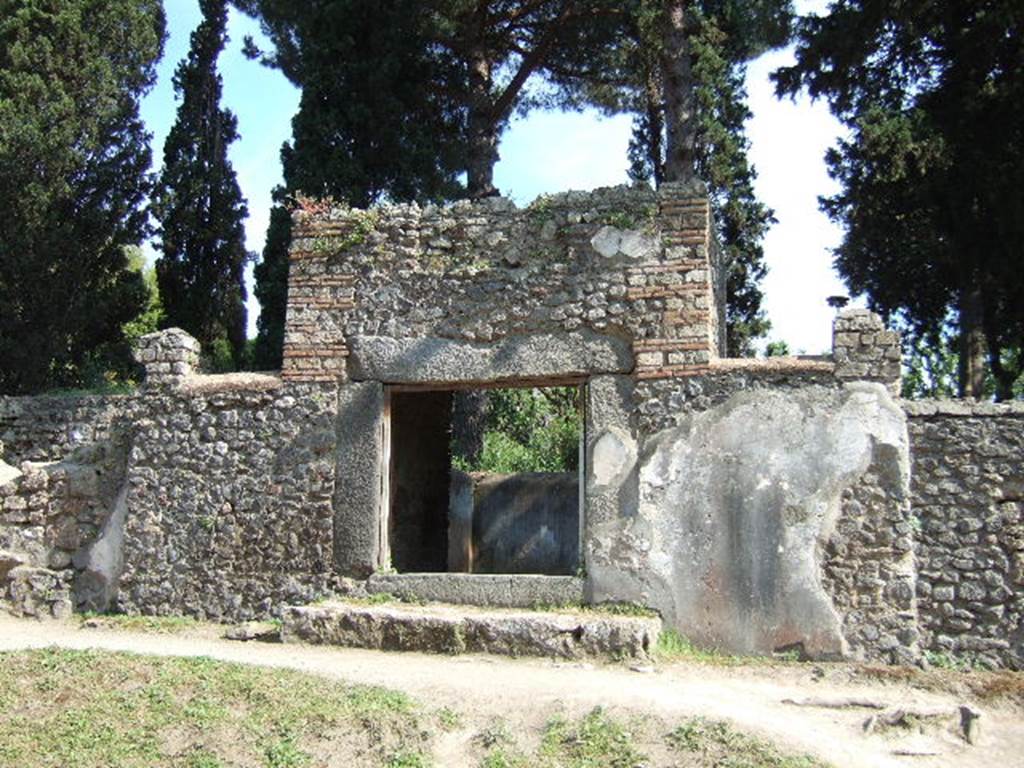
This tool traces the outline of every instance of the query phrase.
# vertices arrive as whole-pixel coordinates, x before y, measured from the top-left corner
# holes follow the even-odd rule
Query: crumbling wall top
[[[424,340],[435,348],[450,349],[453,343],[468,354],[483,345],[496,349],[509,342],[518,350],[551,347],[542,338],[599,335],[624,343],[630,356],[627,366],[581,372],[633,372],[642,377],[667,377],[705,367],[718,353],[715,300],[709,258],[710,208],[703,184],[664,185],[657,192],[645,186],[611,188],[544,196],[522,210],[501,197],[441,206],[387,205],[364,211],[308,202],[296,214],[291,258],[283,376],[293,380],[342,380],[359,377],[369,368],[359,355],[385,346],[380,340]],[[582,373],[577,370],[559,370],[557,361],[544,375]]]

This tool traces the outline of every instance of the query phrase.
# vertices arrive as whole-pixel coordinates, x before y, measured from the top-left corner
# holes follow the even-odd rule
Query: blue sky
[[[765,306],[773,326],[769,338],[787,341],[792,349],[813,354],[829,350],[832,311],[825,303],[826,296],[847,292],[831,268],[830,249],[838,245],[842,233],[818,210],[817,197],[836,190],[826,171],[822,156],[841,130],[824,105],[803,99],[779,101],[773,96],[768,73],[792,59],[791,51],[774,51],[751,63],[746,84],[754,117],[747,124],[751,158],[758,172],[757,193],[775,212],[778,220],[764,242],[769,273],[763,284]],[[525,119],[515,119],[502,140],[494,180],[501,191],[523,206],[542,193],[628,183],[626,154],[631,124],[628,116],[606,118],[594,113],[534,112]],[[245,34],[260,38],[258,23],[232,10],[229,25],[230,41],[218,64],[224,81],[223,103],[237,115],[242,138],[231,148],[231,157],[250,211],[246,228],[248,249],[261,252],[271,203],[270,192],[280,181],[279,147],[290,137],[290,121],[298,106],[299,94],[280,74],[245,58],[240,51]],[[187,54],[190,35],[201,19],[197,0],[165,0],[169,35],[157,85],[142,103],[142,114],[153,136],[154,164],[161,162],[163,142],[175,118],[176,105],[171,79],[178,62]],[[258,304],[250,301],[250,335],[254,334]],[[823,2],[797,2],[801,11],[821,9]]]

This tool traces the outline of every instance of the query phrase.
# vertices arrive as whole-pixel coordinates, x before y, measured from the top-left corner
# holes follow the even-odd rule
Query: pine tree
[[[165,327],[180,327],[198,338],[205,354],[221,367],[228,367],[223,352],[227,345],[234,369],[244,365],[246,323],[244,269],[251,256],[245,247],[243,222],[248,212],[227,153],[230,146],[238,137],[237,120],[231,112],[220,107],[222,80],[216,69],[219,55],[226,45],[227,0],[200,0],[203,20],[192,34],[190,52],[174,72],[174,89],[181,101],[175,122],[165,142],[163,164],[153,208],[159,224],[162,251],[156,265]]]
[[[244,0],[242,7],[259,18],[275,49],[262,57],[265,63],[280,68],[311,99],[295,120],[295,148],[300,166],[306,155],[301,146],[304,137],[312,140],[309,148],[315,157],[329,149],[340,178],[355,178],[371,191],[397,199],[411,199],[424,194],[480,197],[494,194],[493,173],[500,137],[512,115],[542,105],[574,104],[572,83],[595,73],[593,53],[612,42],[621,3],[608,0],[383,0],[371,4],[358,0],[315,0],[301,4],[282,0]],[[467,178],[464,190],[453,182],[462,171]],[[307,194],[319,194],[319,189],[302,187]],[[343,195],[353,206],[361,203]]]
[[[299,109],[293,120],[293,137],[281,150],[284,184],[276,191],[262,257],[255,269],[256,294],[261,306],[255,350],[255,366],[267,369],[280,368],[284,332],[291,223],[286,205],[297,192],[316,197],[329,197],[359,208],[384,200],[440,201],[460,196],[459,161],[464,134],[462,114],[429,84],[455,78],[449,62],[433,57],[422,43],[427,18],[418,0],[386,0],[380,3],[319,1],[299,4],[280,0],[262,0],[242,5],[246,11],[257,14],[276,48],[263,55],[247,40],[250,56],[260,56],[302,90]]]
[[[810,17],[800,23],[796,65],[776,73],[779,92],[792,94],[806,87],[813,97],[826,97],[832,110],[849,128],[849,136],[827,155],[830,172],[842,185],[839,194],[822,200],[822,208],[847,231],[836,255],[836,266],[854,293],[865,294],[873,308],[904,322],[917,342],[930,343],[943,337],[950,316],[955,318],[959,339],[960,391],[965,396],[985,396],[985,356],[1000,399],[1014,397],[1014,385],[1024,372],[1024,282],[1019,278],[1024,264],[1024,111],[1019,107],[1024,100],[1024,6],[1013,0],[895,3],[878,0],[836,0],[825,17]]]
[[[286,188],[282,196],[298,190],[314,195],[330,194],[355,206],[370,204],[383,196],[395,200],[494,195],[493,173],[500,137],[511,116],[541,105],[573,108],[596,102],[610,110],[633,109],[658,121],[659,164],[668,168],[669,180],[692,176],[697,163],[693,147],[700,147],[701,172],[710,175],[720,231],[731,264],[729,277],[731,345],[746,350],[747,339],[766,330],[757,283],[764,271],[759,242],[772,216],[754,197],[743,135],[742,72],[735,65],[785,34],[789,1],[684,3],[649,0],[492,0],[484,3],[459,0],[289,3],[284,0],[249,0],[244,7],[258,16],[276,49],[263,57],[303,89],[302,105],[294,123],[294,140],[284,151]],[[684,105],[727,85],[731,90],[688,119],[680,117]],[[698,60],[690,48],[712,38],[716,22],[729,32],[716,41],[715,55]],[[683,35],[672,38],[665,23],[667,8],[685,6]],[[696,66],[706,83],[688,75],[665,86],[669,73],[689,72]],[[286,264],[284,253],[266,252],[263,258]],[[711,23],[698,25],[706,7],[715,13]],[[283,302],[284,288],[268,288],[265,292]],[[284,269],[267,267],[265,274],[284,277]],[[467,175],[464,190],[456,182],[460,170]],[[679,149],[688,146],[690,160],[680,160]],[[643,89],[652,83],[658,88],[654,96]],[[271,315],[283,318],[283,305]]]
[[[757,174],[747,160],[748,144],[743,125],[750,116],[744,88],[746,62],[767,49],[786,41],[793,10],[789,0],[768,0],[744,3],[715,0],[634,0],[622,18],[618,45],[606,52],[605,76],[584,86],[590,101],[609,111],[631,111],[634,115],[634,131],[630,147],[631,175],[635,180],[682,181],[699,178],[708,184],[726,275],[726,353],[736,356],[753,354],[752,341],[764,335],[770,327],[761,305],[763,297],[759,285],[766,272],[761,242],[774,218],[771,211],[757,199],[752,185]]]
[[[149,139],[138,113],[139,98],[152,87],[164,37],[164,15],[158,0],[0,0],[0,211],[0,392],[27,393],[55,386],[86,385],[86,363],[98,347],[123,343],[122,326],[145,308],[147,293],[140,274],[129,269],[126,246],[137,245],[146,234],[145,199],[148,193]]]

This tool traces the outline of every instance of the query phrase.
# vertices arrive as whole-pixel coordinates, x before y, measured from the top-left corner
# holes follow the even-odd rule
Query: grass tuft
[[[596,708],[575,724],[563,718],[556,718],[549,723],[543,737],[540,749],[541,764],[569,768],[632,768],[646,759],[635,746],[632,735],[625,726],[607,716],[601,708]]]
[[[187,631],[198,627],[202,624],[194,618],[176,615],[164,616],[117,614],[103,614],[88,612],[79,615],[80,625],[89,622],[91,626],[127,631],[147,632],[165,634],[172,634]]]
[[[724,722],[708,720],[703,718],[693,718],[674,729],[666,738],[667,743],[675,751],[696,759],[686,764],[722,768],[828,768],[826,764],[808,756],[796,756],[784,754],[768,742],[737,731]]]
[[[672,628],[662,630],[657,641],[654,654],[656,658],[665,661],[687,661],[722,666],[736,666],[744,664],[748,661],[742,657],[724,654],[716,651],[709,651],[697,647],[688,639]]]

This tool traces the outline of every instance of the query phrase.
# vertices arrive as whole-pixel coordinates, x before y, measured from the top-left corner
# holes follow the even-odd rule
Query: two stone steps
[[[312,605],[287,607],[283,614],[282,638],[284,642],[303,642],[382,650],[415,651],[446,654],[483,653],[513,656],[539,656],[572,659],[591,657],[644,659],[654,649],[661,627],[660,618],[602,613],[599,609],[571,611],[482,608],[463,605],[439,604],[420,605],[395,602],[380,603],[339,600]]]

